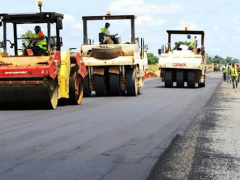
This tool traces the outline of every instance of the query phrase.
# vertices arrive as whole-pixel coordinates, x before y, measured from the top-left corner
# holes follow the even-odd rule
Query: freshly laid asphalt
[[[240,88],[233,89],[231,83],[223,82],[219,84],[217,89],[201,113],[196,116],[194,121],[183,135],[176,136],[172,143],[159,159],[148,177],[148,180],[190,180],[194,179],[199,180],[240,180],[240,98]]]
[[[166,88],[159,78],[147,79],[140,95],[136,97],[123,96],[119,97],[96,97],[84,98],[81,106],[60,106],[55,110],[1,110],[0,123],[0,180],[68,180],[93,180],[97,179],[110,180],[145,180],[151,171],[158,158],[165,150],[176,135],[182,135],[192,122],[197,115],[201,113],[204,108],[221,81],[221,74],[210,73],[207,77],[206,88],[178,88],[175,86],[172,88]]]

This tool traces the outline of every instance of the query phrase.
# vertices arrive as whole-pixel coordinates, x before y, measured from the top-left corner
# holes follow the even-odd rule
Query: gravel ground
[[[182,136],[178,135],[173,141],[171,145],[159,159],[149,176],[147,180],[190,180],[194,179],[199,180],[240,180],[240,105],[240,89],[232,89],[232,85],[226,82],[222,82],[204,109],[202,113],[195,117],[195,120]]]

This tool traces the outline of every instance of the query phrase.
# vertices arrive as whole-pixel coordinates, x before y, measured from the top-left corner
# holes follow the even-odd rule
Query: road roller
[[[144,43],[144,38],[140,37],[135,37],[135,23],[136,15],[112,15],[109,11],[106,15],[94,16],[82,16],[83,24],[83,43],[80,48],[80,52],[87,68],[88,74],[84,80],[83,84],[85,97],[91,96],[92,92],[95,91],[96,96],[120,96],[124,95],[131,96],[136,96],[140,94],[140,90],[144,85],[144,79],[145,73],[148,67],[147,53],[148,49],[148,45]],[[96,28],[95,34],[99,34],[96,40],[89,38],[93,35],[89,33],[89,26],[91,21],[95,22],[100,21],[103,25],[112,21],[123,24],[128,23],[129,26],[124,28],[131,30],[129,31],[125,30],[123,35],[127,36],[127,41],[122,41],[122,37],[114,35],[115,42],[110,39],[114,36],[112,35],[108,35],[102,32],[100,27]],[[92,42],[100,42],[95,44]]]
[[[83,96],[83,78],[87,75],[86,67],[79,52],[73,52],[74,47],[66,51],[61,51],[62,43],[60,32],[63,28],[62,21],[65,15],[54,12],[43,12],[41,11],[36,13],[16,14],[0,14],[0,26],[2,29],[3,39],[0,44],[2,50],[0,54],[0,106],[4,108],[21,107],[34,107],[48,109],[56,109],[59,101],[69,104],[81,104]],[[33,43],[30,39],[33,37],[26,37],[25,29],[29,28],[33,30],[35,26],[40,26],[45,33],[46,41],[46,50],[37,51],[33,54],[31,50]]]

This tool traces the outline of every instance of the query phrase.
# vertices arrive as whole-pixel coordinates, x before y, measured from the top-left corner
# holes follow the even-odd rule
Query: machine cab
[[[35,54],[36,56],[45,55],[50,55],[52,51],[60,51],[62,44],[62,39],[60,36],[60,31],[62,28],[62,24],[63,14],[52,12],[39,12],[41,13],[21,14],[0,14],[0,28],[2,29],[3,39],[0,43],[0,47],[3,48],[3,56],[22,56],[26,55],[26,49],[33,44],[31,44],[30,38],[33,38],[34,31],[34,27],[38,25],[43,27],[42,30],[46,38],[46,50],[40,51]],[[27,32],[23,35],[23,31]],[[14,50],[8,49],[9,47]],[[31,37],[28,37],[28,33]],[[31,30],[28,28],[31,27]]]

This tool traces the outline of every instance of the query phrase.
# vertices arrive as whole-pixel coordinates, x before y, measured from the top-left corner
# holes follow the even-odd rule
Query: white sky
[[[183,30],[186,25],[189,30],[201,30],[205,31],[205,48],[207,53],[212,56],[218,55],[224,58],[228,56],[240,59],[240,16],[239,12],[240,0],[203,0],[199,1],[193,0],[110,0],[86,0],[43,0],[43,5],[42,10],[46,12],[58,12],[64,14],[63,24],[64,28],[61,33],[63,40],[63,49],[68,49],[72,47],[79,49],[83,41],[82,16],[101,15],[105,15],[109,10],[114,15],[133,15],[137,16],[136,23],[136,37],[143,37],[146,43],[149,47],[149,52],[153,53],[157,56],[158,49],[163,45],[167,43],[167,35],[166,30]],[[40,12],[37,4],[38,0],[1,0],[0,13],[15,13]],[[112,34],[117,33],[121,36],[124,42],[127,41],[130,26],[128,22],[120,21],[116,22],[110,21],[110,30]],[[89,38],[94,39],[95,43],[98,43],[98,33],[105,22],[93,21],[89,26]],[[186,37],[182,35],[180,41],[186,41]],[[2,40],[2,27],[0,30],[0,40]]]

